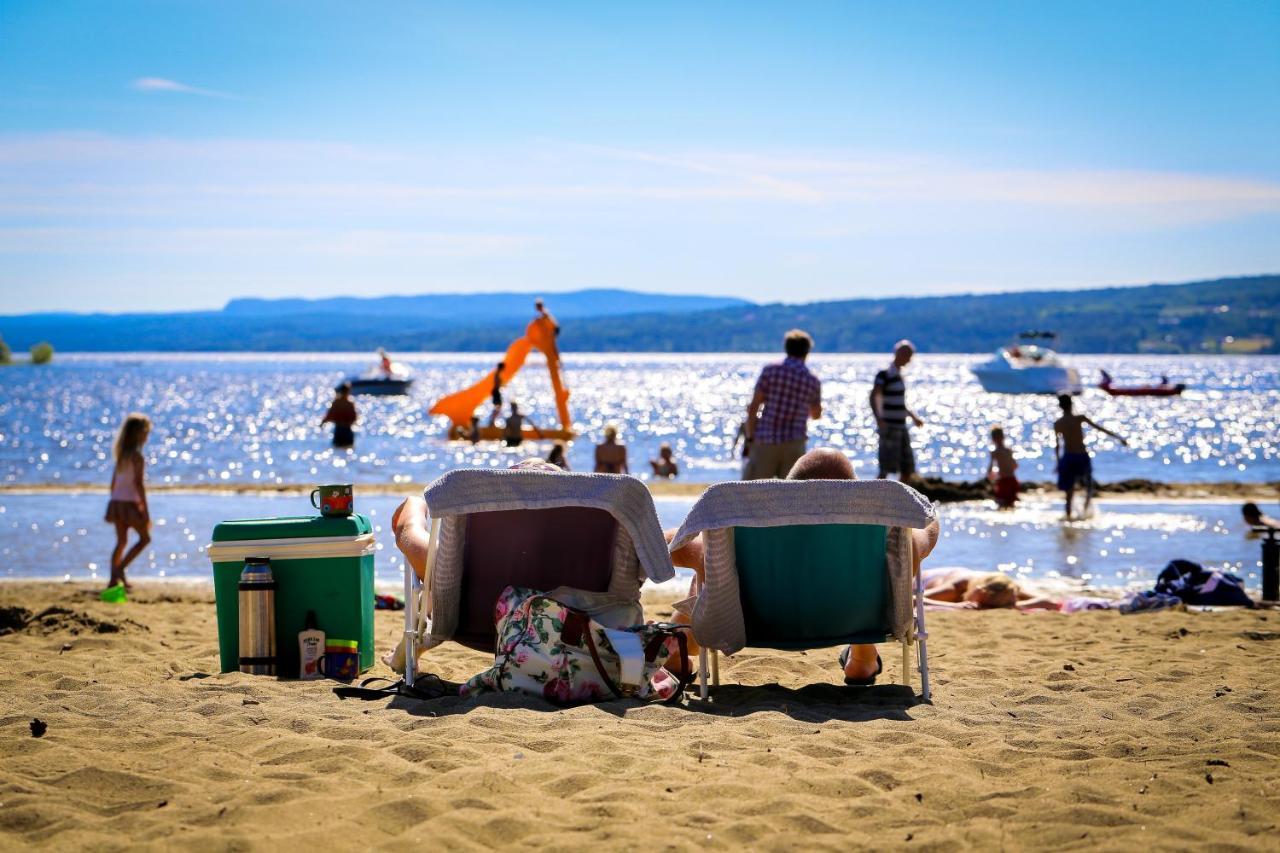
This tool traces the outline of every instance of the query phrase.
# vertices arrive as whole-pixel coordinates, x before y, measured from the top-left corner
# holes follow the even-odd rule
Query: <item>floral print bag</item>
[[[689,626],[666,623],[649,623],[620,630],[610,629],[591,618],[587,612],[569,606],[541,592],[509,585],[499,596],[494,608],[497,642],[494,666],[468,680],[458,690],[463,697],[489,691],[517,691],[538,695],[556,704],[568,705],[627,697],[672,702],[678,700],[691,677],[678,677],[662,667],[669,661],[679,662],[679,672],[691,673],[687,648]]]

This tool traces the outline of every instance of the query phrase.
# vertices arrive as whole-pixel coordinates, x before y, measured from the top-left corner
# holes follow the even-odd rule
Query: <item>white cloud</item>
[[[169,79],[154,77],[142,77],[134,80],[131,85],[134,90],[151,93],[177,93],[224,99],[236,99],[236,96],[229,93],[216,90],[192,86]]]

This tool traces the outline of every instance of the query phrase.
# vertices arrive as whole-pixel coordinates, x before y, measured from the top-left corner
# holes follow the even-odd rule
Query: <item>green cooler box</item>
[[[276,584],[275,603],[278,675],[296,679],[299,665],[298,633],[305,629],[308,610],[316,612],[317,626],[330,639],[358,640],[361,672],[374,664],[374,538],[368,517],[357,514],[342,518],[296,517],[233,520],[216,524],[208,551],[213,566],[221,671],[239,670],[239,637],[238,584],[246,557],[268,557]]]

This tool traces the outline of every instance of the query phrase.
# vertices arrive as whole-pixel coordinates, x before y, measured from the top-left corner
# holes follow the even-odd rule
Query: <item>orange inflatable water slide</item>
[[[555,325],[549,318],[539,317],[531,321],[522,337],[511,343],[503,360],[504,368],[501,383],[504,387],[518,373],[532,349],[537,349],[545,355],[560,424],[558,429],[524,427],[525,440],[569,440],[575,437],[568,407],[569,390],[563,386],[560,374],[560,360],[556,342]],[[446,415],[451,421],[449,432],[450,438],[466,437],[470,430],[470,423],[477,410],[489,400],[494,386],[495,367],[474,385],[440,399],[428,410],[431,415]],[[480,426],[480,437],[484,440],[495,440],[503,438],[500,426]]]

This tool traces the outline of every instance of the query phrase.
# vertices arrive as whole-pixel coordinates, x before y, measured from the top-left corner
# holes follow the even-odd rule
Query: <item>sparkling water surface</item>
[[[1259,587],[1260,544],[1248,538],[1235,503],[1163,503],[1104,500],[1092,519],[1064,525],[1060,502],[1032,501],[1006,513],[985,502],[942,505],[938,508],[943,536],[925,566],[959,566],[985,571],[1003,571],[1055,591],[1082,588],[1149,587],[1159,569],[1176,557],[1244,575],[1251,589]],[[0,578],[106,581],[114,533],[102,520],[106,496],[0,493]],[[199,493],[166,493],[154,497],[152,544],[129,570],[130,579],[210,580],[211,570],[205,550],[216,522],[228,519],[313,514],[306,497],[299,495],[238,495]],[[378,544],[375,559],[376,579],[381,588],[401,589],[403,565],[388,526],[399,497],[357,494],[357,510],[370,516]],[[693,504],[693,499],[659,498],[655,501],[660,521],[667,528],[679,526]]]
[[[146,450],[149,482],[176,484],[271,484],[424,482],[458,466],[505,466],[527,454],[547,455],[548,442],[513,450],[443,440],[447,420],[426,414],[434,399],[473,383],[497,360],[495,355],[419,354],[399,357],[415,371],[416,381],[409,397],[356,398],[361,417],[355,451],[334,451],[320,422],[337,381],[368,366],[363,356],[292,354],[193,355],[62,355],[45,367],[16,366],[0,370],[0,484],[106,484],[111,476],[111,445],[124,414],[135,409],[150,415],[155,428]],[[1105,367],[1120,384],[1154,382],[1163,374],[1190,387],[1180,398],[1112,398],[1093,388],[1077,401],[1079,410],[1130,439],[1128,449],[1100,433],[1091,439],[1098,478],[1104,482],[1132,478],[1185,482],[1280,481],[1280,357],[1067,356],[1090,384]],[[672,443],[684,479],[706,482],[736,477],[742,463],[731,450],[759,369],[777,357],[739,354],[701,355],[593,354],[566,356],[563,367],[579,438],[568,450],[573,470],[591,470],[594,445],[609,422],[617,425],[630,452],[631,472],[645,477],[662,441]],[[1002,424],[1020,461],[1022,480],[1052,478],[1055,400],[984,393],[968,369],[987,355],[919,355],[908,370],[909,403],[928,423],[913,433],[920,472],[955,479],[977,479],[986,469],[991,425]],[[809,363],[823,382],[824,417],[810,428],[810,443],[839,447],[860,463],[863,476],[874,475],[876,436],[868,402],[871,380],[887,356],[814,354]],[[541,426],[555,423],[547,373],[535,353],[506,391]]]

